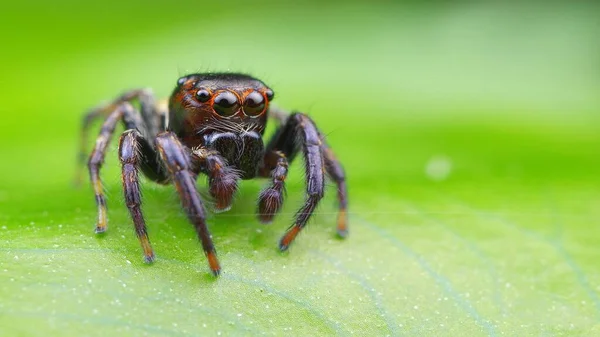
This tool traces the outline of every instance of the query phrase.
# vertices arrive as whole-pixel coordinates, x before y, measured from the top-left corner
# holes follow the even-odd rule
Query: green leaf
[[[594,57],[583,41],[593,36],[591,9],[556,5],[547,12],[559,14],[528,21],[538,8],[486,7],[467,15],[445,8],[411,7],[414,18],[399,9],[346,4],[339,16],[337,6],[314,8],[271,8],[271,19],[258,23],[251,14],[265,15],[257,9],[232,13],[225,27],[216,7],[202,23],[183,21],[179,14],[167,14],[159,29],[146,18],[169,13],[166,7],[136,8],[140,15],[83,11],[75,18],[49,21],[43,6],[27,12],[34,28],[9,41],[9,51],[22,50],[37,38],[47,57],[9,52],[0,56],[0,61],[22,71],[6,71],[0,88],[10,99],[3,102],[0,151],[0,336],[95,336],[120,335],[190,336],[207,335],[533,335],[600,334],[600,273],[598,269],[600,233],[600,138],[596,78],[588,71]],[[210,215],[209,224],[224,271],[219,278],[212,277],[194,231],[181,210],[175,188],[143,181],[143,207],[157,261],[145,266],[123,199],[114,138],[102,174],[109,198],[109,230],[104,236],[93,234],[96,214],[91,187],[73,188],[80,114],[87,108],[130,87],[153,86],[161,97],[169,94],[179,74],[207,66],[220,70],[232,67],[254,73],[273,86],[279,106],[309,111],[347,171],[349,191],[350,235],[345,241],[335,238],[336,195],[333,183],[309,224],[286,254],[276,250],[278,241],[304,199],[304,174],[300,160],[292,164],[284,207],[274,223],[262,226],[255,217],[256,198],[267,181],[244,181],[230,212]],[[251,24],[255,32],[269,32],[270,43],[261,38],[215,40],[215,36],[239,37]],[[517,36],[556,43],[530,49]],[[486,35],[465,40],[463,33],[474,26]],[[505,50],[516,50],[514,59],[497,59]],[[206,182],[199,178],[199,191],[207,197]],[[562,39],[562,29],[580,32]],[[116,24],[98,28],[103,19]],[[494,83],[482,87],[481,77]],[[0,21],[23,25],[18,19]],[[408,20],[397,22],[398,12]]]

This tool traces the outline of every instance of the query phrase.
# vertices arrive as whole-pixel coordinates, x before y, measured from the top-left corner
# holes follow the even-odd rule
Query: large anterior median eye
[[[250,116],[254,116],[258,115],[263,111],[265,106],[265,102],[264,97],[259,93],[254,91],[247,95],[244,101],[243,109],[245,114]]]
[[[213,108],[219,115],[227,117],[234,115],[239,109],[239,103],[237,100],[237,96],[231,92],[227,91],[223,91],[216,96],[214,100]]]

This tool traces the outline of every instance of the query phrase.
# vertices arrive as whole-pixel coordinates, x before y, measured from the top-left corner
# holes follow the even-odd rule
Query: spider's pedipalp
[[[209,192],[216,202],[215,207],[215,212],[224,212],[230,209],[233,201],[233,197],[238,188],[238,182],[240,178],[240,172],[230,165],[227,162],[216,150],[209,150],[205,148],[197,148],[192,151],[192,165],[197,167],[194,171],[203,172],[208,176]]]
[[[271,151],[266,153],[263,160],[264,162],[261,169],[259,172],[262,177],[271,177],[272,181],[270,185],[261,192],[258,203],[258,216],[260,221],[265,224],[270,223],[273,219],[275,215],[280,209],[282,205],[285,191],[285,182],[288,172],[288,162],[284,153],[280,151]]]

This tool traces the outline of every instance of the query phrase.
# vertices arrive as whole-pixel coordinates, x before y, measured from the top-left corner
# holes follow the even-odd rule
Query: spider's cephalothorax
[[[202,146],[216,150],[226,160],[228,164],[239,169],[244,179],[255,177],[264,152],[262,137],[266,125],[268,104],[273,97],[273,92],[260,81],[245,75],[233,74],[202,74],[183,77],[179,79],[178,84],[169,102],[169,128],[180,138],[185,145],[191,148]]]
[[[107,222],[105,197],[99,175],[109,141],[117,124],[122,121],[126,130],[119,140],[119,156],[122,166],[122,180],[126,204],[129,210],[147,262],[154,261],[154,253],[149,241],[141,208],[141,198],[138,174],[139,169],[150,179],[161,184],[175,184],[189,220],[195,227],[212,271],[216,276],[221,271],[212,240],[206,224],[203,203],[195,186],[197,176],[202,173],[208,176],[209,192],[215,200],[215,211],[227,211],[230,207],[240,179],[259,177],[270,178],[271,182],[261,193],[258,200],[258,217],[262,223],[269,223],[282,205],[288,165],[300,150],[304,154],[307,185],[305,203],[297,213],[294,223],[279,241],[279,249],[286,250],[307,222],[323,195],[325,172],[338,186],[339,211],[337,227],[338,236],[347,236],[347,195],[344,171],[312,120],[303,113],[287,114],[269,107],[274,92],[262,82],[247,75],[228,73],[190,74],[180,78],[169,102],[156,102],[151,91],[147,89],[134,90],[127,92],[112,102],[93,109],[84,117],[81,162],[85,160],[84,150],[89,127],[94,120],[101,117],[105,120],[88,163],[89,170],[98,208],[97,233],[105,232]],[[262,138],[269,115],[279,123],[277,131],[265,146]],[[131,104],[133,100],[139,102],[139,111]]]

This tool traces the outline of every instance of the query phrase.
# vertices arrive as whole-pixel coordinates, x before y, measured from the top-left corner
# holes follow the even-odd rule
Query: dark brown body
[[[209,149],[218,151],[228,163],[240,171],[242,179],[254,178],[258,172],[260,162],[264,154],[264,146],[262,136],[265,130],[268,116],[268,101],[273,95],[271,90],[262,82],[246,75],[236,74],[194,74],[181,78],[169,101],[169,129],[176,133],[185,145],[190,148],[204,147]],[[215,108],[215,98],[224,92],[234,94],[236,100],[229,116],[220,115]],[[263,107],[251,114],[246,112],[246,97],[257,92],[263,100]],[[195,94],[199,90],[206,90],[211,97],[205,102],[199,101]]]
[[[118,122],[122,122],[126,129],[119,141],[119,156],[122,166],[124,196],[147,262],[154,261],[154,253],[148,238],[145,221],[141,209],[142,202],[138,174],[140,170],[150,179],[161,184],[171,183],[175,185],[189,220],[195,227],[212,271],[216,276],[221,270],[214,245],[206,223],[205,208],[195,185],[199,173],[208,176],[209,193],[215,200],[214,208],[217,212],[230,209],[240,179],[259,177],[270,178],[271,182],[260,194],[258,202],[258,215],[261,222],[270,223],[282,205],[289,164],[300,151],[304,156],[307,187],[305,204],[298,211],[293,225],[289,228],[279,242],[279,249],[286,250],[306,224],[323,195],[325,173],[334,180],[338,188],[339,212],[337,230],[339,236],[344,237],[347,233],[347,195],[344,171],[314,123],[307,115],[300,113],[285,115],[280,111],[271,113],[279,123],[277,130],[268,143],[264,145],[263,138],[270,111],[269,105],[274,92],[259,80],[247,75],[228,73],[208,74],[193,74],[180,78],[166,106],[157,103],[149,90],[135,90],[126,93],[111,103],[94,109],[85,116],[82,141],[84,147],[88,127],[96,117],[105,117],[105,121],[88,162],[98,208],[97,234],[106,231],[106,204],[99,172],[103,162],[109,140]],[[130,103],[137,100],[140,107],[139,111]]]

